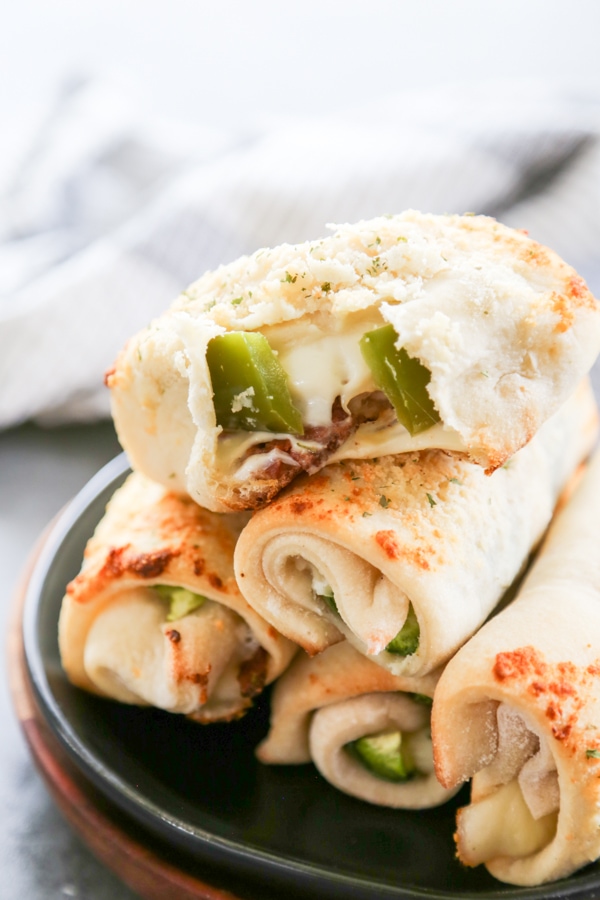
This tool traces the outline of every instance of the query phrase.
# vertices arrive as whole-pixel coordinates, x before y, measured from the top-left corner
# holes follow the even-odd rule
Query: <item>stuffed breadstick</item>
[[[526,235],[481,216],[437,216],[411,212],[343,226],[323,240],[259,251],[205,275],[177,299],[170,310],[129,341],[108,376],[115,427],[135,469],[216,511],[260,508],[301,472],[314,473],[331,460],[374,457],[428,448],[444,449],[464,455],[491,471],[502,465],[571,394],[600,351],[600,307],[574,270]]]
[[[590,453],[597,431],[597,410],[587,381],[510,462],[488,477],[477,464],[441,451],[426,451],[371,461],[359,460],[329,465],[315,476],[300,478],[266,508],[255,513],[242,532],[235,549],[234,564],[239,586],[250,605],[276,628],[312,655],[345,638],[364,654],[397,675],[422,674],[439,666],[482,624],[519,573],[548,524],[560,492],[578,464]]]
[[[516,599],[477,633],[449,663],[439,683],[434,704],[433,729],[437,774],[448,788],[472,777],[471,804],[460,811],[456,838],[459,858],[469,866],[484,863],[496,878],[516,885],[533,885],[564,877],[600,856],[600,454],[597,454],[574,494],[555,519],[540,552]]]
[[[59,645],[63,666],[70,680],[79,687],[128,703],[150,705],[191,716],[201,722],[238,717],[252,704],[252,699],[287,666],[296,649],[247,605],[236,586],[232,562],[235,540],[245,520],[240,514],[226,517],[205,511],[188,499],[170,493],[135,472],[115,494],[86,549],[81,573],[67,586],[59,621]]]
[[[430,729],[430,705],[439,672],[416,678],[394,676],[355,651],[349,643],[343,642],[312,658],[301,653],[277,682],[272,695],[270,732],[257,749],[257,756],[263,762],[271,764],[298,764],[312,761],[327,780],[340,790],[374,804],[407,809],[418,809],[436,806],[448,800],[455,792],[441,787],[434,774]]]

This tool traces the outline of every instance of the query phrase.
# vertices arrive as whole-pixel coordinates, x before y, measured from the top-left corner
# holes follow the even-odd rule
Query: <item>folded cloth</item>
[[[599,809],[600,805],[600,556],[597,549],[600,524],[600,456],[598,452],[571,498],[556,517],[538,557],[514,602],[489,622],[452,658],[437,686],[432,718],[436,770],[441,783],[450,788],[472,777],[471,804],[459,811],[456,841],[459,857],[467,866],[483,863],[496,878],[514,885],[536,885],[563,877],[600,857]]]
[[[600,101],[535,83],[447,87],[442,90],[392,96],[369,108],[369,129],[364,129],[364,111],[275,123],[246,134],[153,121],[117,86],[94,81],[68,90],[43,127],[9,194],[1,199],[0,236],[0,428],[34,417],[50,423],[109,415],[109,403],[101,378],[127,338],[160,312],[181,289],[204,271],[261,247],[306,240],[325,233],[325,223],[359,220],[412,207],[432,212],[474,211],[496,215],[507,224],[530,229],[533,237],[557,251],[595,286],[600,242],[600,205],[597,200],[600,166]]]
[[[301,653],[277,682],[272,699],[271,727],[268,734],[257,749],[258,759],[267,764],[298,764],[313,761],[324,778],[344,792],[374,804],[397,808],[418,809],[437,806],[447,801],[457,791],[442,788],[434,774],[430,727],[430,707],[439,671],[420,678],[396,677],[370,661],[344,641],[312,659]]]

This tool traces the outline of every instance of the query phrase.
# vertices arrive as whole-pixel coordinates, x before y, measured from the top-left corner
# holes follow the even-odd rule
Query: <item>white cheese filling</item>
[[[269,341],[287,375],[293,401],[301,413],[305,427],[321,427],[331,425],[332,408],[337,396],[347,411],[352,400],[361,395],[367,396],[378,392],[372,374],[362,355],[359,342],[364,334],[380,325],[363,323],[342,333],[327,334],[314,327],[297,342],[277,331],[269,335]],[[340,459],[369,458],[435,447],[456,452],[463,452],[467,449],[459,433],[439,423],[413,436],[397,419],[393,410],[387,409],[374,421],[363,423],[328,460],[333,463]],[[322,445],[303,436],[261,431],[251,432],[222,433],[219,438],[218,456],[220,469],[236,482],[241,483],[255,476],[271,462],[279,460],[291,466],[300,465],[287,453],[279,448],[247,456],[253,446],[278,440],[287,440],[300,449],[318,452]],[[239,395],[240,407],[247,405],[247,399]]]
[[[359,343],[365,332],[376,326],[363,326],[337,334],[324,334],[313,336],[308,343],[287,344],[279,348],[276,343],[272,344],[287,375],[292,398],[300,410],[306,426],[326,426],[330,424],[332,407],[337,397],[341,398],[342,405],[346,411],[351,400],[359,394],[376,391],[371,371],[363,358]]]
[[[502,856],[520,858],[536,852],[548,844],[554,836],[560,803],[560,797],[556,767],[546,739],[538,734],[521,713],[507,704],[500,703],[496,713],[498,741],[496,756],[490,765],[476,774],[473,780],[474,801],[460,812],[457,840],[460,858],[470,866]]]

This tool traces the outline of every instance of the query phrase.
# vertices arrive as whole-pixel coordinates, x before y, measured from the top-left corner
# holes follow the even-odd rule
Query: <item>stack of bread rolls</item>
[[[588,374],[600,351],[600,306],[573,268],[526,235],[483,216],[431,215],[412,211],[339,227],[322,240],[259,251],[204,275],[143,331],[131,338],[107,376],[116,430],[134,471],[114,496],[87,548],[81,572],[67,587],[59,624],[59,641],[65,673],[75,685],[122,702],[155,706],[207,723],[235,718],[273,681],[271,729],[256,751],[264,764],[313,763],[334,786],[368,802],[412,810],[441,804],[472,777],[472,803],[458,814],[458,856],[469,865],[484,863],[497,878],[513,884],[536,884],[562,877],[600,855],[600,738],[596,733],[600,656],[593,625],[600,609],[600,574],[593,545],[600,502],[600,460],[566,503],[597,439],[598,415]],[[529,575],[513,600],[508,594],[537,554]],[[505,832],[508,815],[519,825],[514,834]]]

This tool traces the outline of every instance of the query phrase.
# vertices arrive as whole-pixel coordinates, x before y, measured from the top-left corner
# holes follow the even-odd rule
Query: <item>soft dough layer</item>
[[[267,508],[254,514],[237,542],[234,563],[239,586],[252,607],[284,634],[313,655],[344,639],[396,675],[421,674],[440,666],[482,624],[520,572],[548,524],[561,490],[579,463],[589,454],[596,435],[597,412],[590,386],[586,381],[568,402],[509,463],[488,477],[478,465],[438,450],[366,461],[332,464],[313,477],[300,479]],[[387,648],[414,613],[420,631],[418,648],[406,656]]]
[[[459,812],[457,839],[459,857],[469,865],[484,863],[494,876],[513,885],[534,885],[561,878],[600,857],[600,554],[597,547],[600,530],[600,454],[597,454],[573,496],[555,519],[537,559],[514,602],[484,626],[450,661],[437,686],[432,719],[436,769],[441,782],[450,788],[472,777],[471,804]]]
[[[257,750],[258,759],[268,764],[298,764],[313,761],[323,776],[340,790],[371,803],[398,808],[415,809],[437,806],[447,800],[456,792],[441,787],[434,774],[432,753],[429,738],[429,710],[423,699],[432,698],[439,671],[422,678],[395,677],[359,654],[346,642],[332,647],[317,657],[310,658],[301,653],[278,682],[273,693],[270,732]],[[406,741],[412,739],[418,770],[410,779],[395,783],[377,776],[348,751],[347,745],[361,738],[399,730]]]
[[[199,504],[217,511],[261,507],[303,470],[313,474],[331,459],[367,458],[432,447],[461,452],[492,471],[523,446],[575,388],[600,351],[600,309],[580,277],[551,251],[520,233],[483,216],[439,216],[410,212],[342,226],[323,240],[262,250],[206,274],[179,297],[170,310],[129,341],[107,378],[117,432],[135,467],[165,486],[188,492]],[[217,424],[206,347],[214,337],[236,331],[263,333],[288,377],[290,392],[304,425],[304,434],[264,431],[223,431]],[[362,335],[389,323],[398,335],[397,346],[428,369],[431,377],[426,389],[442,421],[412,436],[380,392],[358,346]],[[240,389],[235,408],[252,407],[252,392]]]
[[[247,605],[236,586],[232,563],[234,546],[245,517],[212,514],[134,472],[112,498],[104,516],[87,546],[81,573],[68,585],[59,620],[59,644],[63,666],[70,680],[80,687],[127,703],[148,704],[206,721],[233,718],[252,705],[252,698],[285,669],[296,649]],[[201,606],[173,621],[167,621],[168,604],[155,587],[169,585],[184,588],[204,598]]]

